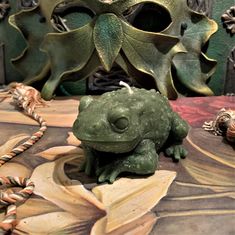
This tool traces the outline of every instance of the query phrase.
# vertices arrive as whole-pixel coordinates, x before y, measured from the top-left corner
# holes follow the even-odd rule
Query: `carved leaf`
[[[20,135],[13,136],[2,145],[0,147],[0,156],[1,156],[10,152],[17,144],[26,139],[29,138],[29,135],[25,134],[18,134]]]
[[[78,155],[78,156],[83,154],[83,153],[82,149],[74,146],[60,146],[56,147],[53,147],[46,150],[42,152],[36,154],[39,155],[41,157],[45,158],[45,159],[53,161],[57,159],[65,156],[68,157],[74,156]]]
[[[76,138],[72,132],[69,132],[68,135],[67,142],[69,145],[78,146],[81,144],[81,141]]]
[[[23,177],[27,178],[31,176],[32,171],[33,170],[28,167],[27,167],[22,164],[12,162],[8,162],[8,163],[1,166],[0,171],[0,175],[3,176],[22,177]]]
[[[16,228],[13,234],[88,234],[95,221],[105,215],[105,210],[103,205],[90,191],[86,190],[82,184],[78,181],[69,179],[64,172],[64,164],[72,160],[83,159],[82,150],[73,146],[57,146],[36,155],[41,155],[49,160],[55,160],[51,162],[44,163],[35,168],[30,179],[35,183],[36,186],[33,197],[28,200],[17,208],[17,215],[18,223]],[[4,175],[9,171],[10,175],[15,175],[10,171],[14,171],[18,174],[29,177],[31,174],[30,168],[25,174],[23,166],[13,163],[8,163],[9,168],[4,169],[3,165],[0,170]],[[3,217],[1,212],[0,217]]]
[[[31,179],[35,184],[35,188],[34,193],[44,198],[53,203],[63,210],[68,211],[77,217],[77,219],[91,221],[101,217],[105,214],[103,204],[96,199],[95,196],[88,191],[84,187],[79,181],[72,180],[67,177],[64,172],[64,164],[69,161],[83,156],[75,154],[72,156],[70,155],[69,157],[65,156],[56,160],[53,162],[46,163],[39,166],[35,169],[32,175]]]
[[[25,202],[21,205],[17,207],[17,217],[19,220],[30,217],[41,215],[54,212],[61,211],[61,209],[54,204],[44,199],[40,198],[34,198],[34,196],[33,196],[30,198]]]
[[[105,205],[107,212],[107,221],[105,231],[105,233],[109,233],[137,220],[149,212],[167,193],[169,187],[173,181],[176,175],[176,172],[166,171],[157,171],[154,175],[147,178],[141,178],[136,179],[122,178],[116,181],[111,185],[103,185],[95,187],[92,191],[101,202]],[[97,224],[97,230],[101,229]],[[102,224],[105,222],[99,222]],[[94,230],[94,234],[96,234]]]
[[[19,224],[17,225],[16,232],[17,234],[17,230],[22,231],[27,234],[39,234],[37,235],[44,234],[75,234],[73,233],[63,233],[72,226],[74,230],[76,225],[79,229],[80,231],[81,232],[76,234],[83,234],[86,232],[86,228],[85,228],[83,223],[81,221],[80,222],[78,217],[70,213],[61,211],[62,212],[53,212],[46,214],[39,215],[25,218],[21,220]]]
[[[107,223],[107,217],[105,217],[96,222],[92,229],[91,234],[92,235],[102,234],[103,235],[118,235],[123,234],[140,235],[149,235],[151,231],[157,220],[157,218],[155,214],[150,212],[140,218],[134,221],[134,222],[121,227],[111,232],[106,233],[108,232],[105,230]]]

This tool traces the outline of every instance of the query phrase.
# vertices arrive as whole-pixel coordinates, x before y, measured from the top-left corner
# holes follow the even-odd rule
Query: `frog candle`
[[[106,93],[101,95],[99,99],[94,99],[90,96],[83,97],[80,101],[79,114],[73,126],[73,131],[75,135],[82,143],[86,159],[82,167],[86,174],[90,175],[95,174],[98,178],[98,182],[103,182],[107,181],[113,183],[119,174],[125,172],[129,172],[142,175],[154,173],[157,168],[158,162],[158,153],[166,143],[171,143],[165,150],[166,154],[173,157],[174,161],[185,157],[187,152],[182,146],[182,140],[187,136],[188,130],[188,124],[176,113],[171,108],[167,99],[163,96],[154,90],[149,90],[134,88],[130,89],[126,87],[119,90]]]

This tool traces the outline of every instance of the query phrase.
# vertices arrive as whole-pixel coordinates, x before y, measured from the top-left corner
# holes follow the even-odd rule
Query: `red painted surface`
[[[191,126],[196,127],[200,127],[206,121],[212,120],[219,111],[222,108],[231,109],[235,110],[235,96],[215,96],[213,97],[193,97],[181,98],[175,101],[170,101],[171,104],[174,110],[180,114],[182,118],[183,118],[188,121]]]

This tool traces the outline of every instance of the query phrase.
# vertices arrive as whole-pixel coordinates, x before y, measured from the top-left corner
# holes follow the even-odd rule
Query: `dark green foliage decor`
[[[21,73],[25,83],[31,85],[35,83],[40,83],[43,98],[48,100],[52,98],[57,87],[68,81],[75,82],[85,79],[97,71],[100,66],[109,73],[114,66],[119,66],[126,74],[140,86],[147,88],[154,88],[170,99],[174,99],[183,95],[213,95],[213,91],[207,86],[208,80],[215,71],[216,67],[216,61],[207,57],[202,50],[210,38],[217,30],[217,24],[206,16],[189,9],[186,0],[152,0],[147,2],[143,0],[75,0],[71,1],[55,0],[42,0],[26,8],[21,9],[17,12],[10,12],[8,24],[0,22],[0,42],[4,42],[7,48],[14,48],[13,44],[9,45],[6,41],[6,25],[13,30],[18,37],[23,37],[27,45],[17,47],[20,52],[7,59],[12,61],[15,68]],[[19,1],[8,0],[10,6],[14,6]],[[7,78],[13,72],[7,71]]]

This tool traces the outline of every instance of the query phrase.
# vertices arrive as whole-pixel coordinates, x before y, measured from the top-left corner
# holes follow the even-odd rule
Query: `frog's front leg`
[[[183,139],[187,136],[189,128],[189,127],[186,121],[183,120],[177,113],[173,113],[172,121],[172,125],[170,135],[171,146],[167,148],[166,148],[165,152],[168,156],[172,157],[174,161],[178,161],[182,158],[185,158],[188,153],[186,149],[182,146]]]
[[[84,154],[86,158],[82,165],[80,169],[80,171],[84,171],[86,174],[90,176],[95,175],[96,164],[97,164],[96,158],[95,154],[91,148],[86,146],[82,145],[84,153]]]
[[[157,167],[158,161],[158,156],[155,149],[155,144],[150,140],[143,140],[130,155],[123,157],[112,162],[102,167],[97,169],[98,182],[103,182],[107,181],[111,183],[113,183],[118,175],[123,172],[129,172],[139,174],[149,174],[154,173]]]

